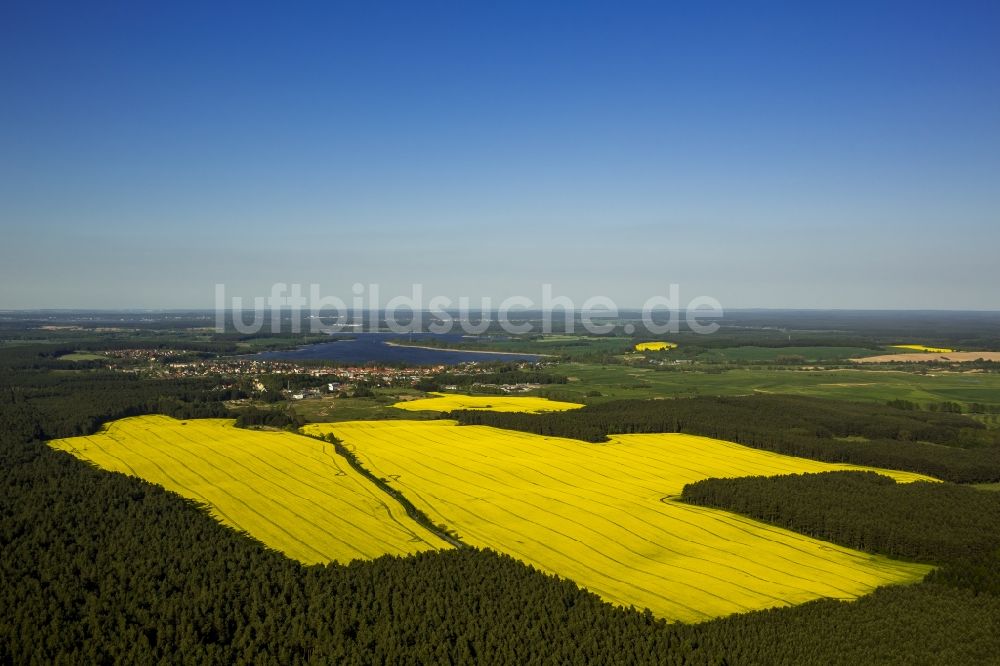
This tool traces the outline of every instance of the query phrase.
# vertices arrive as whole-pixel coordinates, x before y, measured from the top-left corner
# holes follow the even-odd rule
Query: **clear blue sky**
[[[379,282],[384,294],[406,293],[415,281],[431,294],[539,298],[542,282],[579,301],[599,293],[631,307],[679,282],[683,298],[711,294],[728,307],[928,307],[1000,309],[1000,3],[669,3],[434,3],[65,3],[3,2],[0,17],[0,307],[212,307],[215,282],[226,283],[231,294],[265,295],[273,282],[321,283],[324,292],[348,297],[353,282]]]

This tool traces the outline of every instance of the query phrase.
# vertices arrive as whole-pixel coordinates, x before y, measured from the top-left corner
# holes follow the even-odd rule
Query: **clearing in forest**
[[[675,343],[660,341],[654,341],[650,342],[643,342],[635,345],[635,351],[663,351],[673,349],[679,346]]]
[[[347,464],[328,443],[293,433],[236,429],[230,419],[204,419],[181,421],[165,416],[155,415],[122,419],[109,424],[98,434],[50,441],[49,445],[108,470],[134,475],[207,505],[212,515],[225,524],[251,535],[270,547],[305,563],[348,562],[355,559],[371,559],[385,554],[402,555],[450,547],[406,515],[401,506]]]
[[[950,353],[956,351],[950,348],[932,347],[916,344],[900,344],[898,345],[891,345],[892,348],[910,350],[918,352],[937,353],[939,354],[944,353]]]
[[[469,544],[507,553],[546,572],[569,578],[613,603],[647,608],[669,620],[698,621],[739,612],[800,603],[819,598],[853,599],[885,584],[919,581],[931,568],[855,551],[718,510],[687,505],[674,500],[685,484],[706,478],[799,473],[870,468],[789,457],[708,438],[681,434],[614,435],[609,443],[597,444],[480,426],[459,426],[453,421],[365,421],[306,425],[304,432],[321,435],[333,432],[376,475],[387,479],[433,520],[455,530]],[[917,474],[877,470],[902,482],[932,479]]]

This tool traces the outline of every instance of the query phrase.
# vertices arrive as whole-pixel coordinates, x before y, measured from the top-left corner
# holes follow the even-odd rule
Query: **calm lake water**
[[[323,360],[359,364],[382,363],[404,363],[414,365],[452,365],[472,361],[488,362],[507,361],[539,361],[542,357],[530,354],[498,354],[467,351],[428,349],[405,346],[394,346],[386,343],[405,338],[418,344],[422,340],[434,340],[456,342],[463,338],[459,335],[423,334],[403,335],[392,333],[353,333],[348,336],[338,338],[333,341],[308,345],[292,350],[263,352],[253,355],[256,359],[287,361]]]

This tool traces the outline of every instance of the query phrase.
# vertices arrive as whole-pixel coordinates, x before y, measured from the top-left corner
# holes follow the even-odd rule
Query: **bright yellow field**
[[[518,412],[537,413],[547,411],[562,411],[581,408],[583,404],[550,400],[545,398],[529,396],[479,396],[437,393],[433,393],[434,398],[424,398],[394,403],[394,407],[410,411],[435,411],[446,412],[454,410],[481,410],[503,412]]]
[[[655,342],[646,342],[635,344],[635,351],[662,351],[676,348],[677,344],[669,342],[657,341]]]
[[[937,353],[953,353],[955,350],[948,348],[932,347],[916,344],[904,344],[902,345],[892,345],[893,348],[906,349],[920,352]]]
[[[347,562],[354,559],[370,559],[386,554],[404,555],[448,546],[411,519],[377,487],[353,470],[327,443],[292,433],[255,431],[234,428],[232,420],[212,419],[181,421],[164,416],[144,416],[115,421],[96,435],[50,441],[50,445],[107,469],[141,477],[184,496],[208,504],[213,515],[228,526],[247,532],[268,546],[304,563]]]
[[[847,549],[721,511],[691,506],[672,501],[685,484],[705,478],[814,472],[865,468],[806,460],[760,451],[718,440],[679,434],[622,435],[603,445],[438,420],[355,422],[307,425],[304,430],[314,434],[334,433],[377,475],[389,479],[435,522],[453,528],[467,543],[504,552],[545,571],[569,578],[614,603],[649,608],[659,616],[674,620],[697,621],[738,612],[799,603],[822,597],[853,599],[881,585],[920,580],[930,567],[900,562]],[[902,482],[928,478],[913,473],[885,472]]]

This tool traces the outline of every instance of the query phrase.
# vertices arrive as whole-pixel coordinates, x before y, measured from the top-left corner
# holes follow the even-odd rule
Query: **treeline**
[[[921,562],[941,563],[968,556],[994,556],[1000,546],[1000,494],[948,483],[896,483],[892,478],[872,472],[843,471],[810,474],[704,480],[685,486],[680,499],[689,503],[726,509],[853,548]]]
[[[913,411],[921,411],[956,413],[987,414],[995,414],[1000,413],[1000,405],[974,402],[964,404],[951,401],[922,403],[900,399],[894,399],[886,402],[887,405],[901,409]],[[997,364],[997,369],[1000,370],[1000,364]]]
[[[820,339],[868,338],[884,345],[907,343],[924,344],[929,346],[965,349],[1000,349],[1000,316],[997,312],[859,311],[737,311],[727,312],[721,322],[723,329],[710,336],[688,335],[692,338],[719,338],[724,334],[743,334],[756,337],[771,335],[779,339],[793,338]]]
[[[1000,433],[960,414],[914,411],[886,405],[847,402],[797,396],[758,395],[743,397],[702,397],[665,400],[622,400],[595,404],[570,412],[531,414],[457,410],[450,415],[462,424],[479,424],[594,442],[606,441],[608,434],[679,432],[718,438],[769,451],[833,462],[844,462],[919,472],[954,482],[989,482],[1000,480]]]
[[[830,473],[727,479],[709,479],[686,485],[680,499],[693,504],[730,510],[756,519],[860,550],[940,565],[929,577],[930,581],[974,590],[978,593],[1000,594],[1000,494],[952,484],[923,482],[898,484],[891,478],[868,472],[828,472]]]
[[[501,385],[508,384],[539,384],[543,385],[560,384],[566,384],[568,380],[565,376],[538,370],[521,369],[515,366],[498,367],[495,371],[475,374],[445,371],[426,378],[421,379],[415,387],[423,391],[438,391],[445,386],[451,385],[465,387],[475,384]]]
[[[95,352],[129,350],[165,351],[169,350],[189,352],[188,356],[192,358],[209,358],[217,356],[292,348],[307,344],[330,341],[328,336],[305,336],[282,333],[276,334],[265,332],[251,334],[213,333],[206,340],[202,332],[174,331],[167,333],[155,330],[125,330],[115,333],[103,333],[91,331],[62,331],[58,332],[31,330],[22,332],[21,338],[25,343],[0,349],[0,353],[8,360],[20,358],[36,367],[54,367],[47,363],[62,355],[77,351]],[[253,349],[247,349],[239,344],[257,341]]]
[[[128,349],[136,349],[154,351],[174,350],[188,352],[182,356],[175,356],[170,360],[182,360],[194,358],[207,358],[218,354],[236,351],[228,345],[205,342],[195,342],[175,344],[164,342],[154,342],[147,340],[126,342],[74,342],[66,344],[28,344],[0,348],[0,369],[43,370],[66,369],[71,367],[75,369],[98,368],[107,366],[110,360],[75,361],[64,360],[59,357],[78,351],[95,352],[116,351]]]
[[[322,437],[314,437],[332,445],[336,453],[343,457],[352,468],[400,504],[408,516],[446,542],[457,548],[464,548],[468,547],[459,536],[443,524],[434,524],[427,514],[414,505],[401,490],[391,485],[388,479],[378,476],[366,467],[362,463],[351,449],[346,446],[331,432]]]
[[[242,428],[257,427],[265,427],[295,430],[305,424],[305,420],[290,409],[263,409],[253,406],[240,409],[236,415],[235,425]]]
[[[230,413],[220,401],[243,396],[238,389],[218,390],[211,379],[159,380],[141,380],[131,375],[106,371],[89,371],[84,374],[57,375],[49,373],[39,376],[24,373],[10,374],[0,373],[0,383],[15,379],[17,384],[4,384],[0,392],[0,404],[13,408],[4,412],[30,415],[34,437],[49,439],[89,434],[105,422],[126,417],[152,413],[160,413],[182,419],[224,417]],[[0,428],[9,425],[0,417]]]

